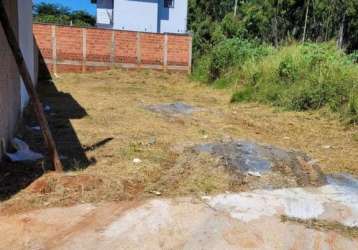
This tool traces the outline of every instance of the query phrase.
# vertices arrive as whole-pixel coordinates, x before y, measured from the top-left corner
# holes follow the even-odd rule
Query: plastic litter
[[[39,126],[31,126],[33,127],[29,126],[28,125],[28,129],[32,130],[33,131],[41,131],[41,127]]]
[[[155,195],[160,196],[162,193],[158,191],[151,191],[149,192]]]
[[[51,107],[49,105],[45,105],[44,107],[44,111],[47,112],[51,111]]]
[[[142,160],[138,159],[140,158],[135,158],[133,161],[133,163],[138,164],[142,163]]]
[[[250,171],[249,170],[247,174],[251,176],[257,177],[261,177],[261,174],[258,172]]]
[[[10,160],[14,162],[34,161],[37,161],[44,158],[44,156],[42,154],[32,151],[27,144],[23,141],[17,138],[13,138],[11,142],[12,146],[17,150],[15,153],[6,153],[7,157],[9,157]]]

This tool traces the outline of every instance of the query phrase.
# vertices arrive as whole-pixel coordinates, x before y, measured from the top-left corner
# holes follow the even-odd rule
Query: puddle
[[[156,113],[160,113],[166,115],[190,115],[194,112],[199,110],[198,109],[188,104],[180,102],[175,102],[177,103],[159,104],[149,105],[145,107],[146,109]]]

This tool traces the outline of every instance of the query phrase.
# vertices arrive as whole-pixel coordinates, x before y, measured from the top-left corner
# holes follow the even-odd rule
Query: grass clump
[[[352,56],[347,56],[332,43],[315,44],[317,43],[295,44],[275,50],[263,45],[257,46],[246,42],[238,43],[229,42],[221,45],[211,53],[211,63],[208,69],[215,84],[227,86],[231,84],[239,85],[239,90],[234,92],[231,102],[254,101],[270,104],[292,110],[298,111],[315,110],[328,106],[333,112],[337,112],[349,123],[354,124],[358,122],[358,65],[352,60]]]
[[[230,39],[226,39],[222,41],[217,44],[211,49],[209,53],[200,58],[195,65],[193,74],[196,79],[203,81],[212,82],[220,79],[224,73],[226,73],[228,68],[234,67],[240,67],[248,61],[257,59],[267,55],[271,52],[271,47],[258,44],[257,42],[239,39],[240,38],[232,38]]]

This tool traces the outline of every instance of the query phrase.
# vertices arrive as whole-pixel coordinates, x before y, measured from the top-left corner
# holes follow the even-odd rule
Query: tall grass
[[[355,62],[355,57],[345,55],[342,51],[338,50],[333,43],[316,44],[311,42],[305,44],[295,44],[277,49],[262,46],[257,49],[250,47],[250,51],[245,44],[244,50],[248,51],[248,55],[243,56],[241,60],[231,60],[232,63],[220,64],[220,70],[215,79],[213,77],[212,67],[216,65],[215,58],[215,52],[211,52],[211,61],[206,59],[207,79],[211,79],[212,83],[225,86],[237,83],[241,88],[233,94],[232,102],[253,101],[270,104],[297,111],[314,110],[328,106],[332,111],[337,112],[349,123],[358,123],[358,66]],[[203,67],[198,75],[203,76]]]

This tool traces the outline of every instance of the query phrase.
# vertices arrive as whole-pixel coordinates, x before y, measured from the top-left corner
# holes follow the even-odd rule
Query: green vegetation
[[[358,49],[358,1],[354,0],[243,0],[239,1],[231,0],[189,0],[189,29],[193,31],[194,35],[194,41],[193,45],[196,59],[210,50],[219,42],[228,38],[239,37],[243,39],[255,40],[275,45],[277,47],[291,40],[318,42],[326,42],[333,39],[337,41],[338,47],[347,49],[350,52]],[[235,2],[237,2],[236,15],[235,12]]]
[[[234,85],[238,89],[233,95],[231,102],[253,101],[270,104],[292,110],[300,111],[320,109],[328,106],[332,111],[340,113],[342,117],[350,123],[358,123],[358,65],[354,63],[351,57],[346,55],[332,43],[325,43],[317,44],[313,43],[295,44],[274,49],[269,46],[260,45],[253,47],[246,41],[232,45],[232,41],[228,40],[229,49],[219,43],[210,54],[197,61],[198,67],[194,69],[194,77],[202,80],[206,79],[217,87],[230,86]],[[216,48],[221,48],[219,54]],[[223,58],[223,62],[217,58]]]
[[[84,11],[71,11],[70,9],[58,4],[39,3],[39,4],[34,5],[34,12],[33,16],[34,22],[41,23],[51,23],[61,25],[69,25],[74,26],[85,27],[94,26],[97,20],[90,14]]]
[[[190,16],[190,25],[194,32],[194,65],[193,78],[211,84],[216,87],[233,87],[234,91],[231,102],[253,101],[281,107],[291,110],[302,111],[326,108],[338,113],[347,122],[353,124],[358,123],[358,50],[358,1],[294,1],[272,1],[266,0],[242,1],[238,4],[236,16],[231,12],[235,1],[221,1],[221,8],[216,8],[212,1],[191,0],[191,11],[197,14]]]

